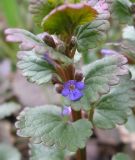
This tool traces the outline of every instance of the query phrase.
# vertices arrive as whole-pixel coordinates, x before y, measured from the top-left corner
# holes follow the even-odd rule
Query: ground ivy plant
[[[8,42],[18,42],[20,49],[18,53],[18,62],[17,66],[21,69],[24,76],[26,76],[29,81],[40,85],[44,85],[47,83],[53,85],[57,93],[61,95],[61,105],[49,104],[42,106],[38,106],[31,108],[28,107],[23,110],[18,117],[18,121],[16,122],[17,134],[22,137],[30,137],[31,141],[30,148],[31,160],[63,160],[66,155],[76,154],[76,160],[86,160],[86,150],[85,150],[87,141],[92,134],[95,127],[105,129],[113,128],[126,122],[127,118],[130,114],[132,109],[135,105],[135,95],[134,91],[135,85],[135,81],[130,79],[132,78],[127,66],[127,58],[122,55],[115,52],[91,63],[83,66],[80,58],[90,50],[104,43],[106,36],[106,32],[109,28],[109,23],[110,13],[109,9],[111,4],[111,0],[31,0],[30,5],[30,10],[36,23],[43,29],[43,33],[36,35],[26,30],[15,28],[10,28],[5,30],[6,38]],[[51,98],[55,98],[53,94]]]

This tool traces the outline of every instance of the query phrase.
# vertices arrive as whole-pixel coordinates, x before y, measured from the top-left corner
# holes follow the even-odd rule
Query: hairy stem
[[[94,108],[91,108],[90,112],[89,113],[89,119],[92,123],[94,112]]]
[[[78,151],[76,153],[76,160],[86,160],[86,148],[82,148],[84,149],[78,149]],[[76,121],[82,118],[82,116],[81,111],[76,111],[72,110],[72,115],[73,121]],[[79,131],[78,130],[78,132],[79,132]]]

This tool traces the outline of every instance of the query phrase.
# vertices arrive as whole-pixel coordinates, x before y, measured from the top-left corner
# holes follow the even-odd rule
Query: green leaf
[[[52,74],[56,72],[55,71],[51,64],[50,64],[42,58],[39,57],[31,51],[26,51],[28,52],[24,52],[26,53],[22,55],[20,60],[17,65],[22,71],[24,76],[25,76],[32,82],[34,82],[40,85],[41,84],[42,84],[46,83],[50,81],[52,77]]]
[[[30,0],[29,11],[30,9],[30,11],[33,15],[35,21],[40,27],[41,25],[42,19],[52,10],[56,7],[64,3],[64,0],[39,0],[41,1],[37,0]]]
[[[12,146],[11,146],[8,144],[0,144],[0,160],[21,160],[21,156],[18,150]]]
[[[80,28],[76,31],[75,35],[76,39],[76,42],[77,50],[82,53],[88,51],[88,49],[91,49],[96,47],[102,43],[103,43],[106,37],[106,35],[104,31],[100,31],[100,27],[103,26],[105,21],[95,21],[91,23],[89,23],[84,25],[79,27]]]
[[[116,86],[111,88],[111,92],[110,90],[109,94],[105,95],[94,105],[95,109],[93,118],[93,122],[96,127],[108,129],[108,128],[112,128],[116,126],[116,124],[121,124],[125,123],[128,117],[128,114],[131,113],[130,107],[134,107],[135,103],[135,95],[134,90],[135,86],[135,82],[130,80],[130,76],[128,75],[124,77],[121,77],[121,79],[119,85]]]
[[[127,74],[128,72],[127,67],[125,67],[126,62],[127,64],[127,60],[124,56],[120,55],[111,55],[113,56],[108,56],[102,59],[96,61],[88,65],[83,68],[83,72],[85,76],[85,80],[84,81],[86,86],[85,93],[89,98],[89,102],[94,103],[92,102],[96,102],[99,99],[102,94],[105,94],[109,92],[110,90],[110,86],[115,85],[119,83],[119,76],[122,75]]]
[[[19,109],[20,111],[21,106],[13,102],[8,102],[10,103],[5,103],[0,105],[0,119],[2,119],[6,117],[12,115],[10,114],[16,113]]]
[[[93,21],[81,26],[79,26],[75,32],[76,42],[77,49],[78,51],[83,53],[88,52],[88,49],[90,49],[94,48],[98,46],[104,42],[106,38],[106,31],[109,29],[110,25],[109,20],[110,14],[109,7],[109,3],[108,3],[105,1],[101,2],[96,0],[91,2],[90,2],[92,7],[98,11],[99,13],[99,14],[94,21]],[[107,7],[104,11],[104,6],[102,9],[102,5],[104,5]],[[103,4],[100,4],[101,3]]]
[[[131,160],[131,158],[127,155],[123,153],[119,153],[117,154],[114,156],[113,156],[112,160]]]
[[[123,38],[128,40],[135,41],[135,30],[134,26],[128,26],[124,28],[123,31]]]
[[[130,23],[133,21],[132,14],[130,8],[131,6],[131,2],[128,0],[115,0],[113,6],[113,12],[114,18],[118,19],[121,23],[127,23],[125,24]]]
[[[66,151],[64,150],[58,149],[54,147],[48,147],[42,144],[30,144],[30,150],[31,148],[30,153],[30,160],[64,160],[66,153]]]
[[[81,4],[65,4],[59,7],[58,7],[50,12],[49,15],[45,16],[42,22],[42,26],[44,29],[44,31],[46,31],[52,34],[62,34],[64,33],[69,34],[73,33],[73,32],[77,26],[84,24],[85,24],[92,21],[96,18],[97,14],[97,12],[96,10],[92,8],[87,4],[79,3]]]
[[[30,137],[32,138],[34,142],[42,142],[49,146],[55,145],[55,146],[60,148],[62,149],[66,149],[70,151],[75,151],[79,148],[83,148],[85,145],[87,139],[92,133],[91,128],[91,124],[88,120],[84,119],[79,120],[74,122],[68,122],[64,120],[64,119],[61,115],[62,110],[58,107],[53,105],[45,105],[45,106],[28,109],[22,112],[18,118],[19,121],[15,124],[18,129],[18,135],[24,137]]]

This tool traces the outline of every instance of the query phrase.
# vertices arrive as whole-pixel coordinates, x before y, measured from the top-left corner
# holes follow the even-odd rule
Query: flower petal
[[[69,116],[71,113],[71,107],[64,106],[62,112],[62,116]]]
[[[82,90],[85,88],[85,84],[82,82],[77,82],[76,85],[77,89]]]
[[[67,96],[68,96],[70,92],[68,88],[65,88],[63,89],[61,94],[66,97]]]
[[[74,89],[76,90],[70,91],[69,95],[69,99],[72,101],[76,101],[80,99],[83,95],[78,89]]]

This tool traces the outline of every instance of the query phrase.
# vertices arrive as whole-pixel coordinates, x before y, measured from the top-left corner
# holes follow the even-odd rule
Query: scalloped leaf
[[[119,153],[117,154],[114,156],[113,156],[112,160],[131,160],[131,158],[127,155],[123,153]]]
[[[119,83],[119,76],[123,75],[128,73],[128,70],[126,66],[125,65],[127,62],[127,60],[124,56],[120,55],[111,55],[113,56],[108,56],[102,59],[96,61],[88,65],[83,68],[83,72],[85,76],[85,80],[84,81],[86,86],[85,93],[89,98],[89,102],[91,103],[95,102],[99,99],[102,94],[106,94],[107,93],[110,91],[110,87]]]
[[[57,60],[58,60],[65,63],[66,64],[71,64],[72,62],[72,60],[63,54],[46,45],[44,41],[43,40],[44,36],[48,34],[47,33],[43,33],[36,35],[35,35],[28,31],[22,29],[14,28],[10,28],[5,30],[6,38],[7,41],[12,42],[18,43],[20,44],[19,49],[20,47],[20,51],[22,51],[22,55],[24,54],[28,54],[27,51],[35,52],[33,53],[41,56],[45,54],[46,52],[52,59]],[[21,55],[20,53],[19,55]]]
[[[105,95],[94,105],[95,107],[93,119],[93,122],[96,127],[103,128],[107,129],[112,128],[116,126],[116,124],[121,124],[125,123],[128,117],[128,114],[131,113],[130,107],[134,107],[135,103],[135,90],[134,92],[135,86],[135,81],[131,81],[129,75],[122,77],[121,78],[119,85],[116,86],[111,88],[111,92],[110,90],[109,94]]]
[[[0,105],[0,119],[2,119],[9,116],[14,113],[15,113],[21,109],[21,106],[19,104],[12,102],[8,102],[10,103],[5,103]]]
[[[78,110],[82,109],[86,111],[90,110],[91,106],[91,104],[97,101],[101,96],[102,95],[107,93],[110,91],[110,87],[119,83],[119,76],[123,75],[128,73],[128,68],[124,65],[127,63],[127,59],[124,56],[120,55],[112,55],[96,61],[88,65],[83,68],[83,72],[85,77],[85,80],[84,81],[86,86],[84,92],[83,90],[84,96],[78,101],[74,101],[76,102],[71,101],[66,98],[63,98],[63,101],[64,105],[69,106],[71,106],[74,110],[78,111]]]
[[[41,27],[41,23],[43,18],[52,10],[56,7],[63,4],[65,1],[66,0],[30,0],[29,11],[32,13],[34,20],[37,24],[37,25]],[[79,0],[68,0],[69,3],[78,3],[81,1]]]
[[[91,7],[86,3],[80,3],[76,4],[65,4],[58,7],[50,12],[49,15],[45,16],[42,22],[42,26],[44,29],[44,31],[46,31],[52,34],[70,33],[71,34],[77,26],[88,23],[89,22],[94,20],[97,16],[97,11]]]
[[[95,9],[96,9],[99,14],[96,19],[92,22],[86,24],[79,27],[78,28],[75,33],[76,41],[77,50],[80,52],[88,52],[88,50],[96,47],[104,42],[106,38],[106,31],[109,29],[110,25],[109,20],[108,20],[110,16],[109,6],[110,6],[109,2],[108,2],[104,0],[99,0],[101,1],[95,0],[89,0],[88,3],[91,6]]]
[[[57,106],[51,105],[46,105],[44,106],[28,109],[22,112],[18,118],[19,121],[15,124],[18,129],[18,135],[24,137],[30,137],[32,138],[34,142],[42,142],[49,146],[56,145],[54,146],[58,147],[62,149],[66,149],[70,151],[75,151],[79,148],[83,148],[85,145],[87,139],[92,133],[91,129],[92,127],[91,123],[88,120],[84,119],[79,120],[74,122],[69,122],[65,121],[61,115],[62,111],[60,110],[62,109]],[[79,133],[78,135],[78,131],[79,129]]]
[[[12,146],[11,146],[8,144],[0,144],[0,160],[21,160],[21,155],[17,149]]]
[[[30,160],[64,160],[66,153],[66,151],[64,150],[58,149],[54,147],[48,147],[42,144],[31,144],[29,145],[30,147]]]
[[[44,42],[43,43],[42,36],[43,38],[45,34],[44,32],[41,36],[41,33],[38,37],[38,35],[34,35],[34,34],[28,31],[22,29],[14,28],[9,28],[5,30],[6,38],[7,41],[11,42],[15,42],[20,44],[19,48],[20,48],[21,51],[25,51],[34,50],[36,53],[41,54],[45,53],[46,51],[45,47],[47,47]]]
[[[28,52],[24,52],[26,53],[22,55],[20,60],[17,65],[19,69],[21,69],[23,73],[23,75],[27,77],[31,82],[34,82],[40,85],[41,84],[43,84],[49,82],[52,78],[53,73],[55,73],[55,71],[51,64],[50,64],[45,60],[44,59],[39,57],[31,51],[26,51]]]
[[[115,0],[113,4],[113,14],[114,18],[118,19],[121,23],[127,23],[125,24],[130,23],[133,21],[132,14],[130,9],[131,5],[131,2],[128,0]]]

